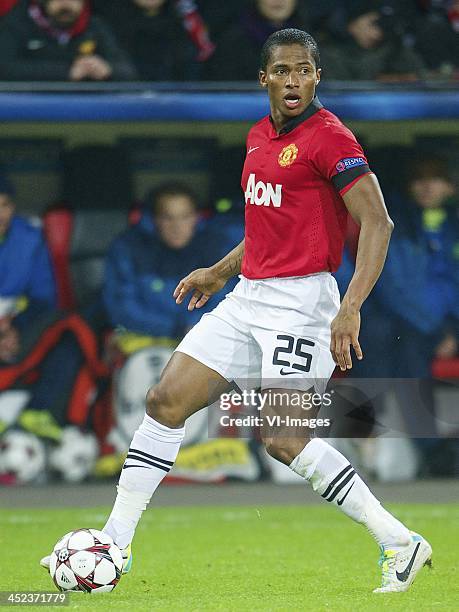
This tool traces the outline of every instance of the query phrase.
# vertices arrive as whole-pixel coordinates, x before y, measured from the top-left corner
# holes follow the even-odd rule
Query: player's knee
[[[160,384],[149,389],[146,399],[146,413],[152,418],[169,428],[178,428],[183,426],[185,419],[184,412],[179,401],[174,401],[169,393],[164,392]]]
[[[269,455],[275,459],[289,466],[295,458],[301,451],[305,444],[303,440],[300,444],[297,439],[293,438],[291,440],[281,439],[281,440],[274,438],[268,438],[263,440],[264,445]]]

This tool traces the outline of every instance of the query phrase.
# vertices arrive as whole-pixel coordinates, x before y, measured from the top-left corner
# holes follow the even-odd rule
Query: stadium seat
[[[105,256],[112,241],[117,235],[128,226],[128,214],[126,210],[79,210],[74,212],[73,219],[73,225],[70,246],[70,275],[76,299],[76,304],[80,306],[88,303],[95,298],[103,282]]]
[[[58,303],[61,308],[70,309],[88,304],[96,295],[102,284],[104,257],[111,242],[130,222],[136,222],[138,215],[129,209],[132,201],[132,179],[131,164],[123,147],[118,145],[84,145],[65,150],[62,155],[63,181],[63,203],[50,208],[44,215],[44,232],[51,252],[58,289]]]
[[[128,211],[124,209],[110,210],[72,210],[63,205],[46,212],[43,219],[44,232],[48,243],[54,268],[58,290],[58,305],[64,309],[72,309],[87,304],[96,297],[103,281],[103,272],[105,255],[112,240],[131,223],[137,221],[139,215],[135,209]]]
[[[50,209],[44,214],[43,221],[43,229],[49,248],[53,265],[56,280],[58,295],[58,306],[63,309],[73,309],[75,306],[75,297],[70,275],[69,262],[69,258],[71,238],[73,227],[73,215],[70,209],[64,207]]]

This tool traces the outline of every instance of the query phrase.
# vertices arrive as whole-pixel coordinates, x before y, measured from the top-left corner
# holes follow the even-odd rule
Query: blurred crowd
[[[319,42],[324,75],[327,79],[402,82],[429,79],[452,81],[459,79],[459,0],[233,0],[229,3],[210,0],[0,0],[0,80],[31,81],[257,81],[261,46],[268,36],[278,29],[293,27],[308,30]]]
[[[154,186],[139,203],[129,200],[129,177],[121,158],[111,156],[105,178],[100,160],[89,147],[69,159],[64,171],[74,179],[59,206],[51,206],[40,220],[27,218],[16,207],[14,186],[4,173],[0,177],[0,482],[30,481],[50,473],[71,481],[116,474],[144,410],[144,391],[156,381],[176,344],[205,311],[211,310],[224,294],[214,296],[199,313],[176,306],[171,296],[178,281],[194,268],[210,266],[242,240],[244,200],[238,190],[241,159],[233,160],[222,149],[220,168],[208,201],[204,203],[187,182],[173,181]],[[459,78],[459,0],[234,0],[228,3],[203,0],[0,0],[0,81],[257,81],[261,45],[273,31],[290,26],[309,30],[319,41],[324,76],[329,80],[399,82],[433,79],[451,82]],[[397,151],[388,147],[369,161],[381,179],[395,229],[383,275],[362,311],[361,341],[366,358],[351,373],[362,379],[416,380],[417,386],[391,384],[411,441],[402,453],[399,440],[388,455],[400,462],[389,477],[404,472],[411,477],[459,474],[459,444],[454,431],[439,420],[438,387],[434,378],[459,378],[459,198],[450,160],[427,148],[423,154],[410,149],[397,163]],[[258,458],[256,435],[219,446],[207,445],[208,419],[201,416],[188,427],[190,448],[201,445],[199,452],[182,450],[182,476],[194,478],[259,475],[272,468]],[[352,275],[359,229],[350,223],[342,266],[335,276],[343,294]],[[387,408],[387,397],[382,393],[370,409],[381,415]],[[373,463],[374,473],[383,479],[388,461],[381,470]],[[361,443],[357,452],[370,457]]]
[[[216,181],[221,190],[210,202],[202,202],[187,183],[175,181],[154,186],[132,210],[94,210],[94,203],[86,201],[77,187],[67,194],[69,200],[47,210],[41,223],[24,217],[15,205],[15,189],[6,176],[0,176],[0,434],[0,475],[7,470],[1,461],[16,444],[31,460],[21,464],[33,467],[32,457],[41,457],[37,439],[50,446],[50,468],[69,481],[93,475],[106,476],[116,474],[132,435],[143,415],[145,390],[157,380],[174,347],[190,327],[234,286],[236,279],[197,312],[175,304],[172,293],[179,280],[195,268],[211,266],[243,238],[243,195],[238,193],[237,182]],[[380,281],[362,309],[361,342],[366,359],[354,366],[352,377],[387,379],[398,397],[415,460],[409,476],[453,475],[459,471],[459,444],[451,427],[446,430],[437,415],[437,396],[433,368],[440,362],[459,367],[459,198],[447,159],[433,153],[412,157],[413,150],[405,159],[405,170],[399,169],[399,184],[381,174],[386,199],[395,227],[387,262]],[[342,294],[352,276],[359,229],[350,224],[343,262],[336,275]],[[80,290],[90,281],[92,267],[82,259],[94,257],[94,244],[103,244],[106,235],[108,248],[100,252],[101,278],[89,289]],[[194,443],[203,441],[202,424],[190,427]],[[371,408],[379,415],[383,414],[387,397],[380,396]],[[95,178],[89,182],[82,169],[84,185],[94,185],[101,165],[91,168]],[[225,174],[239,174],[238,166],[230,172],[229,154],[221,154],[227,161]],[[394,383],[397,379],[417,381],[417,387]],[[357,435],[353,425],[343,436]],[[71,279],[68,268],[76,265],[76,273]],[[74,290],[83,298],[68,298]],[[382,158],[391,159],[390,149]],[[208,423],[203,419],[207,440]],[[373,169],[379,170],[376,155]],[[400,458],[400,449],[391,456]]]

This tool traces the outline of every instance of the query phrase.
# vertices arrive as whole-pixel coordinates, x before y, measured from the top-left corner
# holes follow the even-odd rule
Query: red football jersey
[[[265,117],[250,130],[247,140],[247,152],[242,175],[242,188],[245,195],[245,251],[241,274],[250,279],[303,276],[322,271],[336,271],[341,262],[347,222],[347,209],[341,196],[364,175],[370,172],[363,150],[352,133],[335,115],[323,108],[317,97],[300,116],[292,120],[277,134],[270,117]]]

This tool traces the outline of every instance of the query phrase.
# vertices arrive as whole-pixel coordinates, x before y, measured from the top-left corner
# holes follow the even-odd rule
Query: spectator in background
[[[99,459],[95,470],[98,475],[113,475],[119,471],[133,433],[143,418],[145,393],[151,383],[158,380],[177,343],[200,318],[203,312],[212,310],[223,296],[222,292],[211,298],[201,310],[189,312],[175,305],[173,293],[179,281],[194,268],[211,266],[227,252],[228,237],[215,227],[209,227],[207,221],[199,220],[196,197],[185,184],[174,182],[161,185],[153,190],[146,198],[147,214],[138,225],[132,227],[116,238],[107,255],[103,296],[108,318],[116,330],[112,339],[116,357],[121,356],[116,365],[123,366],[115,370],[112,405],[113,423],[106,440],[112,451]]]
[[[56,308],[56,289],[48,251],[40,229],[32,225],[25,219],[15,214],[14,193],[12,185],[5,177],[0,177],[0,379],[4,368],[19,361],[26,353],[50,320]],[[42,414],[49,425],[53,420],[48,414],[48,419]]]
[[[424,62],[428,68],[434,71],[440,76],[447,78],[454,76],[458,79],[459,59],[459,0],[416,0],[419,8],[419,15],[415,22],[416,36],[416,49],[422,57]]]
[[[103,475],[116,473],[120,468],[120,451],[122,463],[132,433],[143,417],[145,393],[152,381],[159,380],[161,372],[178,342],[199,319],[204,311],[212,310],[222,294],[214,296],[201,310],[189,312],[176,306],[173,293],[179,281],[195,267],[208,267],[221,258],[227,249],[227,237],[199,220],[196,197],[185,184],[169,183],[153,189],[146,199],[148,214],[139,225],[132,227],[115,239],[107,258],[103,296],[108,318],[116,330],[113,339],[114,346],[121,355],[122,368],[115,373],[113,391],[113,425],[106,439],[115,452],[101,458],[96,467],[96,473]]]
[[[207,26],[203,19],[195,1],[193,0],[175,0],[178,13],[182,18],[183,24],[187,32],[189,37],[198,51],[197,61],[204,62],[208,60],[213,54],[215,50],[215,46],[209,37]]]
[[[89,7],[84,0],[30,0],[22,3],[3,20],[0,29],[0,79],[9,80],[40,81],[97,81],[134,79],[136,75],[134,68],[119,47],[111,31],[99,18],[91,16]]]
[[[159,186],[149,195],[147,202],[151,205],[155,230],[151,232],[139,225],[128,229],[114,241],[107,258],[105,282],[103,292],[105,306],[112,325],[143,336],[160,337],[178,340],[201,316],[201,312],[188,312],[175,306],[172,294],[179,281],[192,269],[211,265],[220,257],[225,245],[218,232],[198,228],[197,200],[187,186],[176,183]],[[215,301],[209,300],[214,303],[206,306],[206,310],[214,307]]]
[[[202,14],[205,21],[208,25],[212,36],[218,41],[227,29],[229,24],[233,24],[247,5],[247,0],[233,0],[230,2],[215,2],[215,0],[198,0],[199,9]]]
[[[360,339],[365,359],[354,366],[353,375],[366,378],[419,379],[418,396],[413,396],[413,386],[402,383],[394,387],[409,431],[416,441],[425,470],[432,469],[432,475],[454,469],[454,459],[445,451],[444,440],[436,439],[435,405],[430,365],[436,356],[451,357],[457,354],[459,322],[459,220],[457,206],[452,205],[456,198],[455,188],[443,159],[431,156],[414,161],[409,170],[406,199],[391,214],[396,222],[384,270],[367,304]],[[351,269],[349,260],[345,259],[343,266],[336,275],[341,288],[345,288],[350,277]]]
[[[421,59],[413,49],[409,38],[403,35],[403,23],[392,5],[381,0],[357,0],[346,8],[346,25],[342,38],[330,38],[321,45],[321,59],[324,72],[328,79],[345,80],[364,80],[409,81],[419,79],[424,73],[424,65]]]
[[[228,29],[228,24],[232,25],[239,19],[243,11],[247,10],[248,0],[231,0],[231,2],[217,2],[214,0],[198,0],[199,9],[205,21],[208,25],[212,36],[218,42]],[[339,0],[307,0],[306,5],[308,23],[310,23],[311,29],[315,32],[329,26],[333,27],[335,19],[339,21],[341,14],[344,10],[339,4]],[[339,13],[336,18],[335,13]],[[181,0],[186,2],[189,0]]]
[[[99,1],[96,5],[96,9],[110,24],[117,36],[120,43],[129,54],[137,69],[140,79],[150,81],[175,81],[184,80],[190,77],[194,60],[206,61],[213,52],[214,48],[207,35],[207,31],[193,2],[181,0],[173,2],[169,0],[113,0],[109,2]]]
[[[0,177],[0,360],[3,364],[13,362],[20,352],[21,344],[20,333],[37,317],[56,308],[56,289],[48,251],[41,231],[25,219],[15,214],[15,207],[13,199],[13,187],[5,177]]]
[[[48,249],[40,229],[24,218],[16,214],[12,186],[6,178],[0,176],[0,391],[12,388],[21,388],[28,392],[29,398],[15,421],[9,420],[8,425],[16,423],[24,429],[39,436],[58,441],[61,437],[62,429],[68,422],[68,412],[75,381],[85,360],[83,356],[89,356],[91,363],[96,362],[96,341],[87,325],[76,315],[67,316],[57,311],[56,287]],[[0,422],[0,434],[5,428],[6,422]]]
[[[375,293],[380,305],[404,324],[417,331],[418,338],[417,359],[406,359],[405,368],[414,367],[419,373],[412,376],[425,377],[430,376],[430,364],[440,346],[442,356],[447,356],[441,347],[443,338],[449,338],[446,344],[455,352],[452,342],[459,316],[459,220],[457,206],[452,205],[456,198],[455,188],[448,171],[447,162],[433,155],[415,160],[410,166],[408,178],[408,198],[393,211],[396,226],[386,265]]]
[[[308,29],[307,10],[307,3],[302,3],[297,0],[255,0],[241,15],[238,21],[223,34],[217,44],[217,49],[209,64],[208,79],[213,80],[242,81],[248,80],[256,82],[259,69],[259,60],[261,48],[268,37],[275,31],[286,28]]]

